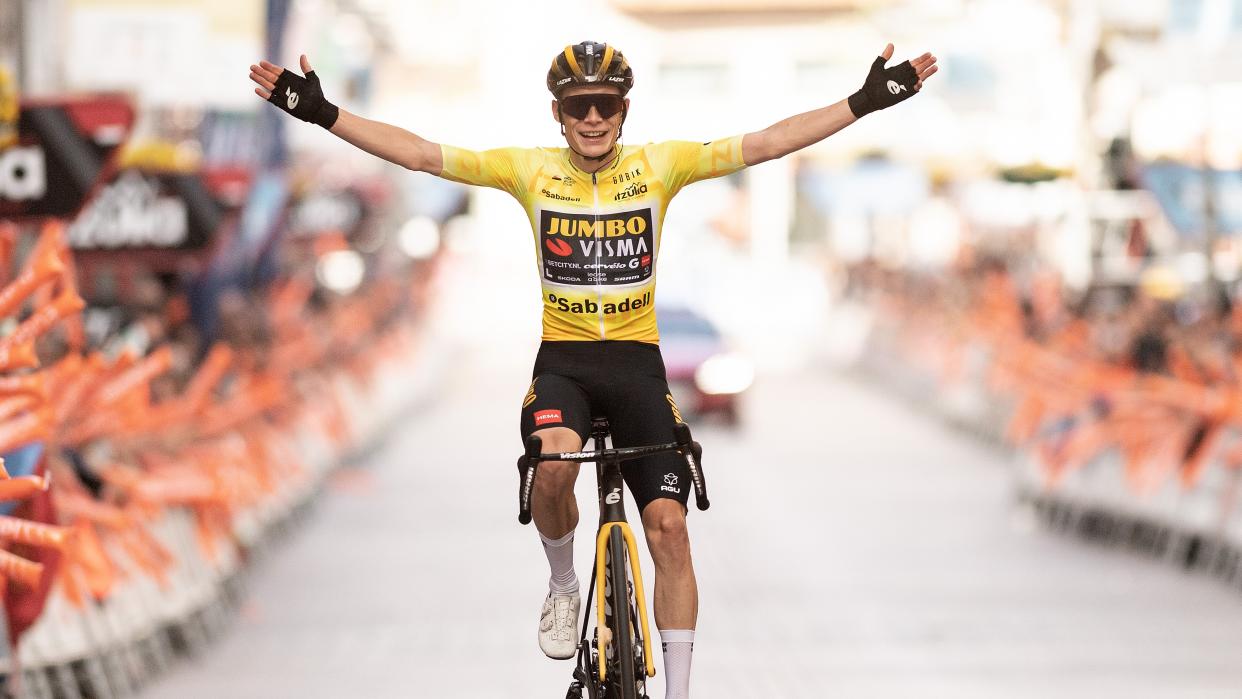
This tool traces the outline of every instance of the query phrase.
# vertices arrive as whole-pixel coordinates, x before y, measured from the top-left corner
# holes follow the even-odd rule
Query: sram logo
[[[39,146],[19,146],[0,151],[0,198],[19,201],[41,199],[47,194],[47,183],[44,151]]]

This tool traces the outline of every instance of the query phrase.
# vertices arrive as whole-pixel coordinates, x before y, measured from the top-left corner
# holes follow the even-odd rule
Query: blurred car
[[[754,366],[748,358],[729,349],[719,331],[707,318],[686,307],[659,307],[657,313],[660,342],[670,388],[679,408],[689,416],[719,415],[732,425],[740,422],[739,397],[754,381]]]

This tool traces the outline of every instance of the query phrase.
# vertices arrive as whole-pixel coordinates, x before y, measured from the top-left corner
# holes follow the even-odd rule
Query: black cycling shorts
[[[613,446],[619,448],[676,442],[673,427],[682,418],[668,387],[663,360],[658,345],[634,341],[606,341],[543,341],[535,361],[532,384],[523,401],[521,416],[522,440],[537,430],[557,426],[568,427],[578,434],[587,450],[592,417],[606,417],[609,421]],[[686,459],[676,451],[623,462],[622,474],[640,513],[654,500],[661,498],[673,499],[685,506],[693,485]]]

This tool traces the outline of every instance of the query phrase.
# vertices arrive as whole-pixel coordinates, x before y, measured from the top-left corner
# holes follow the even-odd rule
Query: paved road
[[[714,508],[691,519],[703,608],[695,660],[695,695],[715,699],[855,697],[1242,697],[1242,597],[1212,581],[1044,533],[1013,507],[1004,455],[947,429],[883,393],[824,372],[766,377],[755,387],[743,432],[701,426],[695,435],[706,444]],[[534,347],[518,346],[456,354],[442,378],[442,399],[415,412],[371,459],[337,475],[312,520],[255,572],[250,600],[230,634],[197,661],[184,664],[145,693],[149,698],[396,697],[503,698],[562,697],[570,666],[544,659],[535,644],[535,625],[547,574],[535,533],[514,521],[516,409]],[[579,528],[578,561],[586,561],[590,522]],[[587,504],[590,484],[584,478],[579,491]]]

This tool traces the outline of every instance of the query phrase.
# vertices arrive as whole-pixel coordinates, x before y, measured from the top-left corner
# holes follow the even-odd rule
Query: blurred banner
[[[119,145],[128,137],[134,121],[134,110],[124,96],[105,95],[26,104],[19,111],[17,142],[8,147],[0,147],[0,218],[43,217],[71,217],[82,205],[110,168]],[[0,97],[0,112],[4,111],[4,99]]]
[[[265,2],[214,2],[210,0],[70,0],[68,12],[70,40],[67,46],[66,75],[69,88],[132,90],[143,105],[212,107],[238,109],[256,107],[252,92],[238,88],[237,75],[264,51]]]
[[[104,188],[68,229],[70,247],[79,250],[196,250],[207,247],[222,218],[222,207],[211,196],[201,177],[197,173],[149,172],[134,168],[122,170],[117,177]]]

